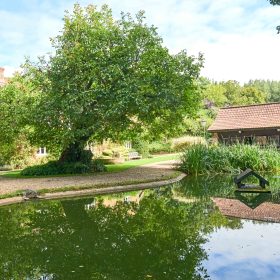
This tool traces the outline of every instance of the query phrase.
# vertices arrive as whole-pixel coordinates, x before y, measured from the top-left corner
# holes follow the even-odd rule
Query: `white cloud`
[[[248,221],[243,221],[243,228],[234,230],[222,228],[211,234],[209,238],[209,242],[204,245],[204,249],[208,252],[208,259],[203,262],[204,265],[210,275],[211,279],[236,279],[241,277],[241,279],[279,279],[280,265],[280,241],[279,236],[280,224],[272,223],[260,223],[247,220]]]
[[[121,11],[129,12],[133,14],[142,9],[146,11],[147,22],[158,27],[159,34],[163,37],[165,45],[174,53],[186,48],[190,54],[196,55],[200,52],[205,53],[205,67],[201,73],[216,80],[223,80],[234,79],[242,82],[251,79],[261,78],[266,79],[280,79],[277,69],[279,65],[279,57],[278,53],[280,41],[280,36],[276,35],[275,27],[278,23],[280,7],[271,6],[265,1],[254,0],[248,1],[238,0],[234,1],[222,0],[213,1],[207,0],[186,0],[168,0],[164,1],[156,0],[121,0],[98,0],[94,3],[98,5],[107,3],[112,9],[115,17],[119,17]],[[23,62],[24,55],[28,55],[34,58],[38,55],[44,54],[50,50],[49,38],[57,35],[63,24],[61,20],[64,14],[64,10],[71,10],[75,1],[66,0],[62,1],[32,0],[32,2],[26,0],[29,9],[20,13],[0,10],[1,25],[0,39],[2,43],[0,47],[0,64],[16,67]],[[92,4],[91,0],[83,0],[79,2],[83,5]]]

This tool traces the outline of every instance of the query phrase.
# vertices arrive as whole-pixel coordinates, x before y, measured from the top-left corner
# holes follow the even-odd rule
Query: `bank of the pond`
[[[167,161],[149,164],[133,168],[120,172],[104,174],[100,174],[92,176],[75,176],[61,177],[20,179],[0,177],[0,205],[15,203],[23,201],[20,195],[24,189],[31,189],[36,191],[45,199],[49,199],[63,197],[83,196],[86,195],[111,193],[135,190],[147,188],[152,188],[169,184],[176,182],[182,179],[185,175],[173,169],[176,161],[172,160],[173,161]]]

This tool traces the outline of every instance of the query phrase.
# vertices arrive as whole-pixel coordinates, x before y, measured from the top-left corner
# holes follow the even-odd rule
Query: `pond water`
[[[231,203],[230,209],[237,207],[256,218],[266,220],[272,219],[271,214],[257,210],[265,204],[277,211],[280,201],[277,189],[280,189],[280,178],[270,178],[272,195],[245,195],[236,197],[231,177],[197,178],[189,178],[172,186],[163,187],[158,189],[107,196],[91,197],[79,199],[32,202],[0,208],[0,279],[6,280],[13,279],[43,279],[47,280],[58,279],[110,279],[114,280],[165,279],[280,279],[280,224],[226,216],[222,203]],[[214,198],[219,197],[218,203]]]

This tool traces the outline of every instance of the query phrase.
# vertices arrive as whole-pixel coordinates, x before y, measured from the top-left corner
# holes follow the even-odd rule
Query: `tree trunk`
[[[59,157],[59,162],[76,162],[83,161],[83,157],[84,149],[86,141],[82,140],[81,141],[77,141],[69,145],[61,154],[60,159]]]

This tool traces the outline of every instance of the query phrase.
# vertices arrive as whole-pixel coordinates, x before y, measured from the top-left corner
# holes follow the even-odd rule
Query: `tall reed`
[[[180,169],[189,174],[200,174],[212,172],[213,173],[232,173],[249,168],[250,168],[256,171],[262,171],[271,172],[280,171],[280,153],[275,146],[270,146],[265,148],[255,145],[238,144],[230,146],[221,145],[215,146],[208,146],[199,144],[191,146],[185,150],[181,158]]]

